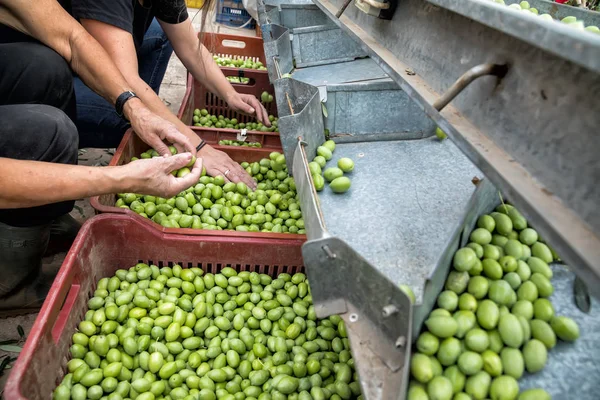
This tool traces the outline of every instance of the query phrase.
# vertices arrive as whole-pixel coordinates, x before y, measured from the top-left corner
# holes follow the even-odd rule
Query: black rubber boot
[[[13,227],[0,222],[0,318],[30,313],[38,311],[42,304],[51,285],[53,277],[45,277],[41,273],[42,258],[47,248],[50,234],[50,225],[30,227]]]
[[[56,255],[55,254],[68,251],[75,239],[82,225],[69,214],[66,214],[53,221],[50,230],[50,239],[48,247],[44,256]]]

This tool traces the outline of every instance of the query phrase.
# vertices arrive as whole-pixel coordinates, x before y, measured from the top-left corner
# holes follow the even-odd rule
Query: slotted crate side
[[[187,89],[178,114],[178,118],[187,125],[193,125],[193,113],[195,109],[206,109],[211,115],[222,115],[228,118],[236,118],[240,122],[251,122],[257,119],[237,112],[229,108],[226,102],[211,92],[189,74],[187,84]],[[274,87],[269,83],[268,74],[253,75],[249,84],[232,84],[238,93],[253,95],[260,101],[261,94],[266,91],[274,97],[273,101],[264,105],[269,114],[277,117],[277,111]],[[237,76],[238,70],[230,68],[226,70],[222,70],[226,76]],[[205,128],[212,130],[216,130],[220,128]]]
[[[86,312],[87,302],[92,295],[99,279],[110,276],[119,268],[129,268],[139,262],[153,263],[160,266],[178,263],[183,267],[198,266],[207,272],[215,273],[228,265],[239,271],[244,270],[266,273],[272,276],[284,272],[291,273],[304,272],[300,244],[291,242],[254,239],[179,236],[166,234],[150,228],[141,221],[126,215],[101,215],[90,219],[82,228],[63,264],[9,378],[5,388],[5,398],[13,400],[30,400],[47,399],[65,374],[72,334]]]
[[[265,64],[265,57],[263,45],[263,41],[261,37],[251,37],[236,35],[217,33],[206,33],[199,34],[203,44],[213,55],[224,56],[232,56],[238,59],[250,59],[253,61],[260,61]],[[250,70],[262,74],[266,74],[266,71]],[[249,71],[247,68],[243,70]]]
[[[297,241],[302,244],[306,239],[306,235],[259,232],[249,232],[227,231],[181,228],[166,228],[127,209],[116,207],[115,203],[117,199],[117,194],[108,194],[90,198],[90,203],[97,213],[126,214],[145,224],[150,228],[161,232],[179,235],[196,235],[210,236],[273,239],[278,239],[288,241]],[[148,145],[143,142],[130,128],[125,134],[108,166],[117,166],[127,164],[133,156],[138,156],[148,149]],[[271,148],[253,148],[216,145],[215,148],[224,151],[236,162],[252,162],[259,161],[263,158],[269,158],[269,154],[275,149]]]

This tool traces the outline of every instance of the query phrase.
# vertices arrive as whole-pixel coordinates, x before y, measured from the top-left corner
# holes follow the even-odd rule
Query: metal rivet
[[[358,315],[354,313],[352,313],[351,315],[350,313],[349,320],[351,322],[356,322],[358,319]]]
[[[402,336],[397,339],[395,344],[397,348],[404,347],[406,343],[406,338],[403,336]]]
[[[323,250],[327,256],[327,257],[331,259],[335,259],[336,258],[336,254],[332,252],[328,246],[326,245],[322,247]]]
[[[383,317],[387,318],[388,317],[398,312],[398,308],[396,306],[392,305],[387,305],[383,307],[383,312],[382,310]]]

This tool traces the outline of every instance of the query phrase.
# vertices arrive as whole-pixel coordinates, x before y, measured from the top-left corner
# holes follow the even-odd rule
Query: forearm
[[[107,53],[91,35],[54,0],[37,0],[34,7],[21,0],[0,0],[0,22],[24,33],[42,42],[62,56],[89,87],[113,104],[121,93],[129,89],[127,82]]]
[[[0,158],[0,205],[0,209],[13,208],[24,208],[83,198],[103,194],[125,192],[129,191],[127,180],[123,178],[120,167],[90,167]]]
[[[85,84],[108,101],[110,104],[114,105],[118,96],[125,91],[132,89],[115,64],[101,45],[88,33],[82,27],[78,32],[71,37],[70,44],[71,42],[72,56],[70,62],[71,67],[78,75]]]
[[[134,76],[129,80],[134,91],[148,109],[159,116],[175,125],[178,130],[189,138],[194,148],[200,143],[200,137],[196,134],[174,114],[169,109],[156,94],[141,78]]]

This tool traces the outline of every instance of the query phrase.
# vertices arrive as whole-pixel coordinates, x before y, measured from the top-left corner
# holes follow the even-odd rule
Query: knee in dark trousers
[[[29,160],[76,165],[78,155],[78,133],[74,124],[65,113],[58,109],[50,106],[37,104],[27,104],[25,105],[16,105],[0,106],[0,120],[4,122],[3,130],[4,134],[0,134],[0,157],[24,160]],[[35,226],[50,222],[60,216],[70,212],[73,206],[74,201],[68,201],[42,206],[22,209],[0,210],[0,222],[13,226]]]
[[[24,104],[22,105],[14,105],[0,106],[0,119],[4,123],[3,130],[5,134],[0,135],[0,157],[4,157],[16,159],[42,161],[67,164],[76,164],[78,152],[78,135],[75,125],[65,113],[58,109],[47,105],[39,104]]]
[[[75,118],[75,103],[72,72],[67,62],[55,51],[41,44],[32,42],[21,42],[17,43],[0,44],[0,58],[7,61],[0,64],[0,104],[4,105],[13,104],[43,104],[55,107],[63,111],[71,118]]]

